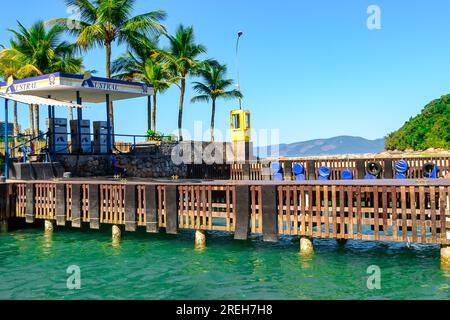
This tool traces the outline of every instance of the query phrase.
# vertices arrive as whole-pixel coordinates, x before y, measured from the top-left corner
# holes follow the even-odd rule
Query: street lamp
[[[240,70],[239,51],[239,45],[240,39],[243,35],[243,31],[239,31],[237,35],[236,51],[236,55],[237,73],[237,82],[238,80],[237,88],[240,92],[241,89],[240,82]],[[242,100],[243,99],[239,98],[239,104],[241,110],[242,108]]]

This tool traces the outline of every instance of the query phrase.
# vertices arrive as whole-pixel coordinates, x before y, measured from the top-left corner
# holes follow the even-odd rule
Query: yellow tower
[[[251,142],[251,115],[249,111],[242,110],[241,109],[231,111],[230,118],[231,138],[232,142]]]

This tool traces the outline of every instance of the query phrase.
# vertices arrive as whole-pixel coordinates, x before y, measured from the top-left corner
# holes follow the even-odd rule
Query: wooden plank
[[[348,222],[349,220],[348,227],[348,233],[347,235],[349,239],[353,239],[354,237],[354,218],[353,199],[353,187],[349,187],[348,190]]]
[[[436,244],[437,239],[436,220],[436,213],[437,215],[436,206],[436,190],[434,186],[430,186],[430,195],[431,223],[431,234],[432,242]]]
[[[55,188],[56,188],[56,222],[57,226],[65,226],[66,220],[66,199],[65,184],[57,184]]]
[[[321,196],[321,188],[319,184],[318,186],[316,186],[315,194],[316,196],[316,207],[315,214],[317,218],[316,230],[316,234],[319,239],[322,235],[322,222],[321,224],[322,216]]]
[[[307,189],[306,199],[307,211],[307,218],[306,235],[307,235],[311,237],[313,236],[313,190],[312,186],[308,186]]]
[[[416,200],[415,202],[416,196],[415,189],[414,185],[409,187],[410,199],[411,221],[412,221],[412,238],[414,243],[418,243],[417,232],[417,221],[416,204]]]
[[[375,240],[378,241],[380,240],[379,229],[380,231],[379,218],[379,200],[378,187],[375,186],[373,189],[373,196],[374,216],[374,232]]]
[[[301,210],[300,214],[301,230],[300,235],[306,235],[306,203],[305,205],[306,198],[305,191],[305,187],[306,186],[302,185],[300,187],[300,192]]]
[[[333,227],[332,234],[333,237],[337,237],[338,232],[337,231],[337,199],[336,194],[337,190],[335,185],[333,185],[332,188],[332,223]]]
[[[250,196],[249,187],[240,185],[235,187],[236,205],[234,209],[235,217],[235,229],[234,240],[247,240],[250,229]]]
[[[401,193],[401,197],[402,219],[402,226],[401,228],[403,241],[406,242],[407,242],[408,237],[407,232],[407,204],[406,193],[406,189],[403,185],[400,189]]]
[[[299,197],[298,188],[297,186],[293,186],[293,206],[294,213],[293,224],[293,235],[299,235],[299,210],[298,203]]]
[[[35,210],[35,188],[33,183],[27,183],[26,186],[26,223],[34,223],[36,211]]]
[[[397,188],[393,187],[391,187],[392,207],[392,226],[393,234],[392,236],[394,241],[397,241],[398,237],[398,214],[397,195]]]
[[[178,234],[178,203],[177,199],[178,193],[177,187],[173,185],[166,185],[165,197],[166,201],[165,205],[166,211],[166,234]]]
[[[356,188],[356,203],[357,209],[356,207],[357,213],[357,234],[356,239],[361,240],[362,234],[362,217],[361,198],[361,188],[362,187],[358,186]]]
[[[446,199],[445,188],[440,186],[439,191],[439,208],[440,228],[440,241],[443,245],[447,243],[446,230],[446,217],[445,213]]]
[[[345,239],[345,203],[344,186],[339,186],[339,202],[340,206],[339,211],[338,233],[337,238],[340,239]]]
[[[263,225],[263,240],[266,242],[274,242],[278,241],[277,216],[277,186],[268,185],[264,185],[261,189],[262,197],[262,203]]]
[[[136,186],[131,185],[127,185],[125,188],[125,230],[128,232],[135,232],[137,228],[137,209],[136,200],[137,202],[136,195]]]
[[[382,186],[382,206],[383,210],[382,214],[383,222],[383,231],[385,236],[388,236],[389,234],[388,223],[388,199],[387,186]]]
[[[88,206],[89,218],[90,228],[95,230],[99,230],[100,228],[100,224],[99,191],[99,186],[97,185],[90,185],[88,194],[89,200],[89,208]]]
[[[426,224],[425,205],[425,189],[422,185],[419,188],[419,203],[420,209],[419,207],[420,213],[420,219],[421,237],[421,242],[425,243],[426,239]]]
[[[280,193],[278,194],[282,196],[283,194],[282,190],[285,190],[286,200],[286,214],[285,216],[286,220],[285,224],[284,225],[283,223],[283,207],[282,205],[278,206],[280,207],[279,212],[279,217],[281,217],[281,225],[279,222],[280,231],[284,230],[283,229],[283,224],[286,228],[285,233],[287,235],[292,235],[291,210],[291,191],[292,191],[290,187],[285,187],[287,188],[279,188]],[[292,162],[291,165],[292,167]]]

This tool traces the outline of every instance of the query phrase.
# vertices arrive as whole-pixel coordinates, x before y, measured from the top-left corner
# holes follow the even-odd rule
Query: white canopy
[[[72,108],[86,108],[88,107],[76,104],[48,98],[45,98],[29,95],[12,94],[0,93],[0,98],[2,98],[26,104],[33,104],[51,106],[56,106]]]

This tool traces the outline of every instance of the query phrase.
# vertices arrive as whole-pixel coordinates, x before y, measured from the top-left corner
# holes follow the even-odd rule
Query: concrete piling
[[[313,239],[309,237],[301,237],[300,240],[300,254],[304,256],[311,256],[314,252]]]
[[[204,249],[206,246],[206,231],[204,230],[196,230],[195,233],[195,249]]]

